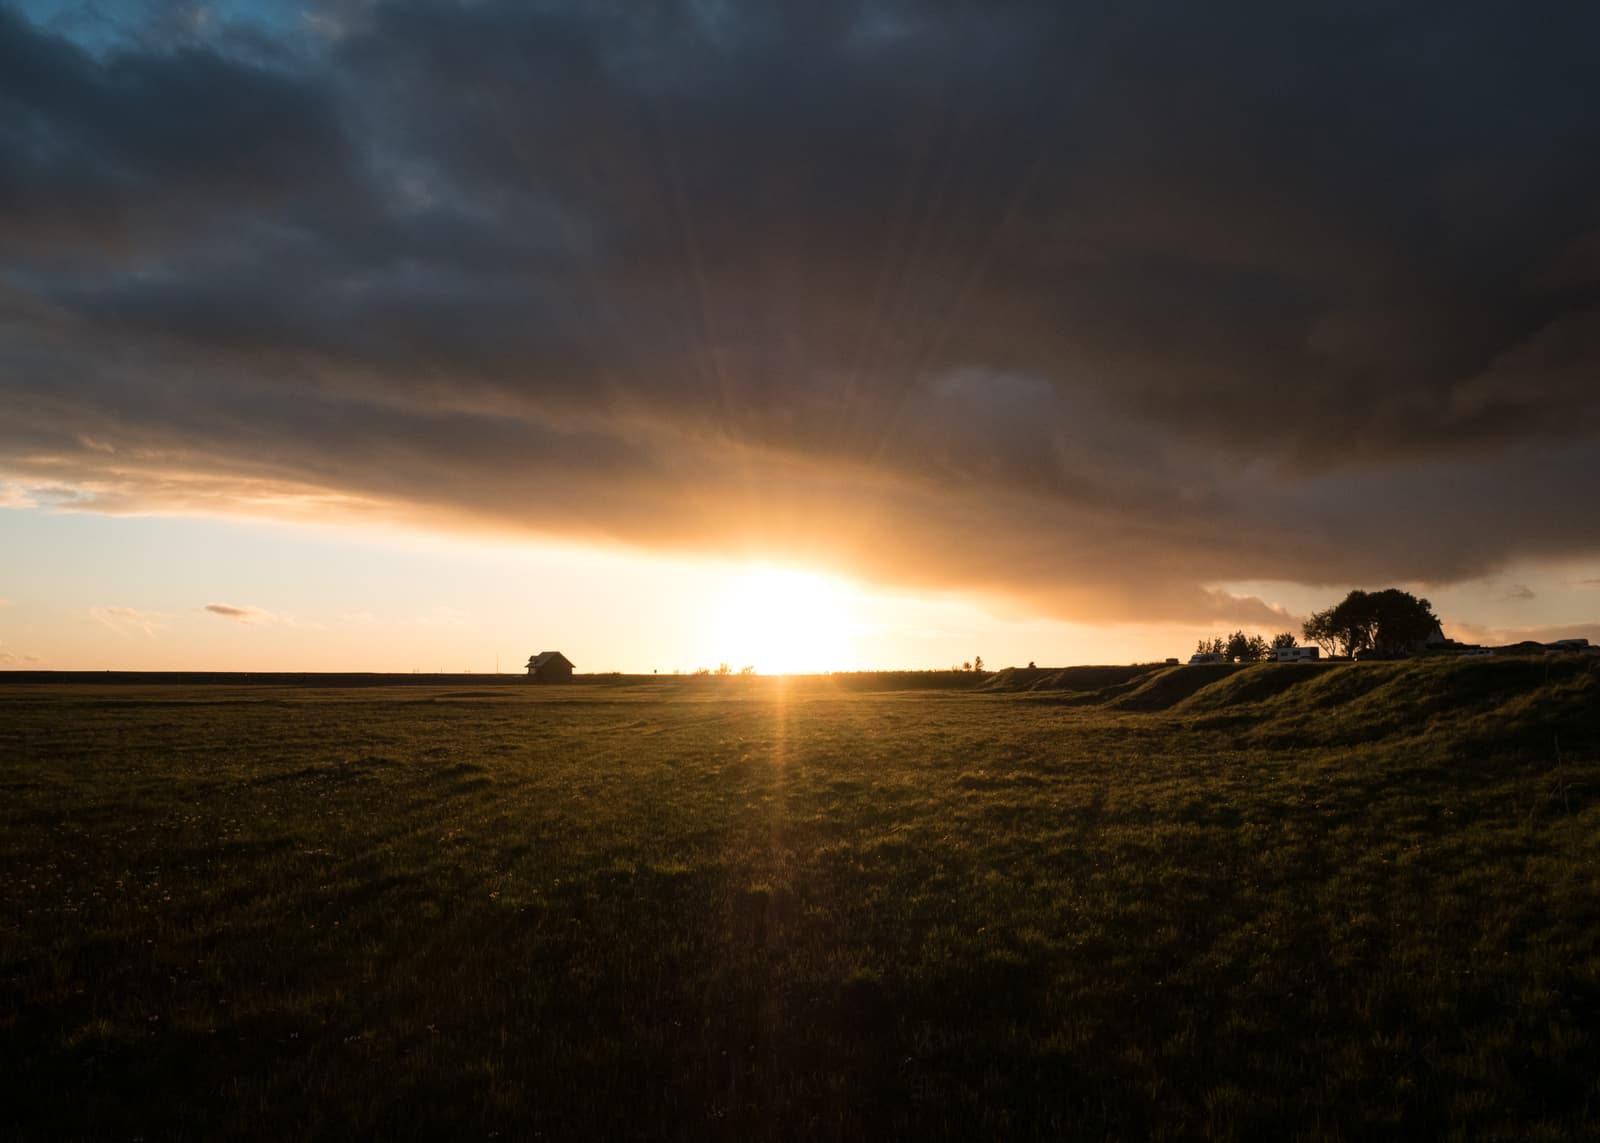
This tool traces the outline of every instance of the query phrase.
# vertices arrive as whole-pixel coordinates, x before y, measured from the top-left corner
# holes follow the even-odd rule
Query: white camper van
[[[1314,645],[1309,647],[1301,647],[1279,648],[1274,651],[1274,659],[1278,662],[1294,662],[1318,660],[1320,656],[1320,649]]]

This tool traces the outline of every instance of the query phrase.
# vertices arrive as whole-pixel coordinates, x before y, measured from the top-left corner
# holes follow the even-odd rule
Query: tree
[[[1370,647],[1373,634],[1367,611],[1367,593],[1357,590],[1349,593],[1345,599],[1336,605],[1314,613],[1302,627],[1305,637],[1316,642],[1330,655],[1339,654],[1351,656]]]
[[[1367,649],[1386,654],[1403,654],[1428,637],[1438,623],[1429,601],[1391,587],[1375,593],[1352,589],[1342,601],[1330,608],[1314,613],[1303,626],[1303,634],[1330,653],[1337,651],[1352,656]]]
[[[1341,642],[1332,628],[1332,607],[1312,614],[1302,626],[1302,633],[1305,638],[1317,644],[1323,652],[1331,656],[1337,653]]]
[[[1271,650],[1292,649],[1298,646],[1297,636],[1290,632],[1284,632],[1274,635],[1269,646]]]
[[[1344,646],[1346,654],[1353,655],[1372,648],[1376,632],[1369,594],[1358,589],[1352,591],[1332,609],[1331,620],[1333,631]]]
[[[974,672],[981,673],[985,670],[981,656],[975,656],[973,663]]]
[[[1373,646],[1383,654],[1404,654],[1425,641],[1440,623],[1428,600],[1398,589],[1390,588],[1367,596],[1373,622]]]
[[[1223,652],[1229,660],[1244,663],[1260,661],[1267,657],[1267,643],[1260,635],[1246,636],[1241,630],[1234,633],[1227,639]]]

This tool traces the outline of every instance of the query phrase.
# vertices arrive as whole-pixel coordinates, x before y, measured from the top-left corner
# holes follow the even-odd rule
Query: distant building
[[[544,651],[531,656],[527,665],[528,674],[530,681],[540,683],[549,683],[570,682],[574,669],[574,664],[558,651]]]
[[[1440,650],[1450,648],[1454,642],[1444,634],[1439,623],[1435,622],[1432,630],[1420,644],[1420,650]]]

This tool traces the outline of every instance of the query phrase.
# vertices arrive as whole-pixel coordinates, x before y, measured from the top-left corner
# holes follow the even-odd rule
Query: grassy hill
[[[1592,656],[1540,657],[1488,659],[1432,658],[1369,664],[1261,664],[1241,669],[1199,689],[1169,708],[1175,714],[1194,715],[1196,724],[1209,727],[1249,727],[1249,742],[1266,745],[1292,740],[1315,740],[1331,745],[1361,742],[1426,742],[1430,747],[1446,749],[1493,747],[1522,755],[1554,751],[1564,737],[1569,748],[1594,750],[1600,720],[1600,658]]]
[[[1253,741],[1268,743],[1287,737],[1313,736],[1329,744],[1434,734],[1442,740],[1489,740],[1509,746],[1520,743],[1540,748],[1566,734],[1573,743],[1593,747],[1600,708],[1600,656],[1535,656],[1486,658],[1430,657],[1379,663],[1324,662],[1105,667],[998,671],[983,686],[998,693],[1069,694],[1077,704],[1106,710],[1191,716],[1190,725],[1208,728],[1250,725]]]
[[[870,687],[866,678],[669,680],[632,686],[510,687],[0,687],[0,1055],[7,1063],[0,1131],[7,1139],[192,1138],[1125,1138],[1595,1138],[1600,1117],[1600,662],[1578,658],[1192,668],[1091,668]]]

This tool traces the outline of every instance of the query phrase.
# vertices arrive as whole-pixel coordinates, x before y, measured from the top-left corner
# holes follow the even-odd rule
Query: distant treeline
[[[1394,588],[1371,592],[1353,589],[1340,603],[1314,613],[1302,626],[1303,638],[1318,645],[1325,654],[1351,656],[1370,650],[1391,656],[1402,655],[1428,638],[1440,625],[1428,600]],[[1297,646],[1297,637],[1291,632],[1281,632],[1269,640],[1258,634],[1246,636],[1241,630],[1230,635],[1198,640],[1196,654],[1220,656],[1230,662],[1255,662],[1270,658],[1275,650]]]
[[[1258,634],[1247,636],[1241,631],[1237,631],[1230,636],[1219,636],[1209,640],[1204,639],[1198,640],[1196,653],[1202,655],[1216,655],[1229,662],[1254,662],[1266,660],[1278,649],[1297,647],[1297,639],[1291,632],[1278,633],[1269,640]]]

